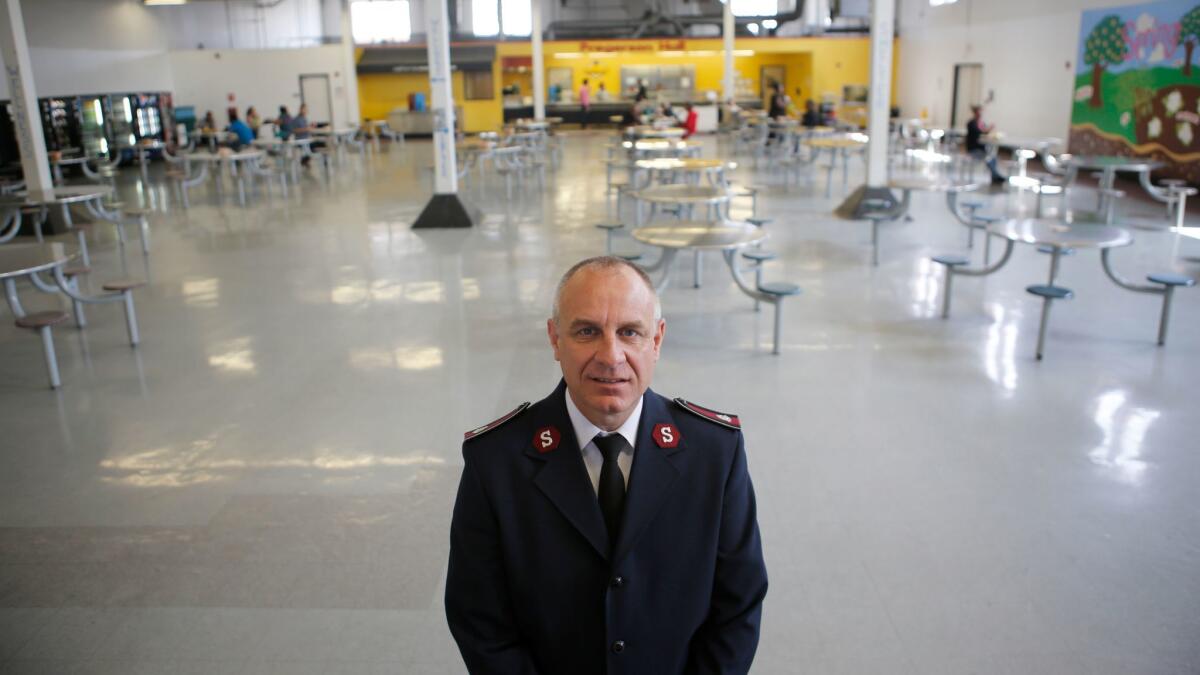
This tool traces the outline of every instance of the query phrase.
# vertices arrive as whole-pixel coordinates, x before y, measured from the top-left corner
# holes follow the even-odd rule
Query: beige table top
[[[684,249],[719,250],[743,247],[765,239],[768,235],[764,229],[742,221],[681,221],[666,225],[653,225],[633,229],[631,235],[635,240],[648,245],[663,248]]]
[[[230,161],[241,161],[261,158],[265,156],[264,152],[260,150],[245,150],[234,152],[227,149],[223,149],[217,153],[201,152],[195,152],[181,155],[189,161],[205,161],[209,162]]]
[[[456,148],[463,151],[471,152],[475,152],[491,150],[496,146],[496,142],[479,139],[466,139],[456,144]]]
[[[641,125],[629,128],[629,133],[640,138],[681,138],[685,132],[682,128],[668,127],[670,128],[658,128]]]
[[[714,159],[678,158],[639,159],[635,163],[636,168],[644,170],[667,171],[704,171],[734,169],[738,166],[736,162]]]
[[[845,136],[836,136],[809,138],[802,141],[811,147],[840,149],[841,148],[856,148],[865,146],[867,143],[865,136],[861,137],[844,135]]]
[[[667,185],[656,185],[648,187],[633,193],[633,196],[639,200],[656,203],[685,204],[712,204],[728,202],[733,195],[727,188],[704,185],[671,184]]]

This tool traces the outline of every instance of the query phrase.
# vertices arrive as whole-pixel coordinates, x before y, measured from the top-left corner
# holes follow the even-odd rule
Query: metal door
[[[982,64],[956,64],[954,74],[954,85],[952,97],[951,128],[955,129],[964,128],[971,117],[971,106],[982,104]]]
[[[300,76],[301,102],[308,107],[308,120],[311,125],[326,124],[332,124],[333,120],[331,94],[328,74],[306,74]]]

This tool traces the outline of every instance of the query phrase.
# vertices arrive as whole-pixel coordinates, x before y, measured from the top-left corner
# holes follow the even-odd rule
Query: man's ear
[[[547,332],[549,340],[553,350],[555,360],[559,362],[559,349],[557,327],[554,318],[547,319]]]
[[[656,360],[660,354],[662,343],[665,336],[665,332],[666,324],[665,319],[660,318],[657,323],[654,339],[654,349]]]

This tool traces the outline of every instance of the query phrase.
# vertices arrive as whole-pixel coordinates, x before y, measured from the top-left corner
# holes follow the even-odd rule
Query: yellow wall
[[[865,37],[834,36],[809,38],[749,38],[735,40],[735,50],[753,53],[735,57],[735,65],[740,77],[749,80],[756,96],[760,89],[761,68],[765,65],[782,65],[786,67],[785,90],[801,107],[805,98],[819,99],[825,94],[832,94],[839,102],[844,84],[869,84],[869,40]],[[544,43],[545,68],[568,67],[572,69],[573,88],[576,92],[586,76],[594,93],[602,81],[613,99],[618,98],[620,70],[624,65],[695,65],[695,90],[720,92],[723,64],[721,39],[684,40],[666,39],[640,40],[558,41]],[[468,132],[497,130],[503,125],[502,86],[523,76],[501,73],[501,60],[506,56],[527,56],[531,54],[529,42],[496,42],[497,57],[493,65],[494,98],[482,101],[464,101],[462,73],[453,73],[454,100],[463,110],[463,129]],[[360,106],[364,117],[384,119],[394,107],[406,107],[408,93],[419,91],[429,95],[428,76],[424,73],[358,75]],[[527,74],[521,81],[523,95],[531,95],[530,78]],[[893,66],[892,104],[896,103],[895,70]]]

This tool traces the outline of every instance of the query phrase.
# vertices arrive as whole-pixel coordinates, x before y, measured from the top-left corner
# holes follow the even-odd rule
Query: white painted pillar
[[[26,186],[31,194],[39,194],[53,187],[29,54],[25,28],[19,0],[0,0],[0,57],[3,61],[6,81],[10,92],[14,129],[17,137]]]
[[[350,10],[350,0],[341,0],[341,37],[344,54],[343,77],[342,87],[346,100],[346,110],[348,119],[343,121],[341,126],[357,126],[361,124],[361,115],[359,102],[355,52],[355,43],[353,37]]]
[[[735,28],[734,16],[732,10],[732,0],[725,0],[723,10],[723,27],[722,32],[724,44],[723,49],[724,62],[723,85],[723,105],[736,100],[736,72],[734,68]]]
[[[457,194],[457,173],[455,149],[455,114],[451,78],[447,0],[426,0],[427,53],[431,91],[431,110],[433,114],[434,176],[434,194]]]
[[[531,0],[531,46],[532,54],[534,118],[540,121],[545,119],[545,99],[546,95],[544,79],[544,58],[542,37],[543,33],[541,0]]]
[[[889,142],[888,126],[889,122],[895,6],[895,0],[874,0],[871,20],[870,79],[868,131],[870,140],[867,151],[867,187],[883,188],[887,186],[887,157]]]

